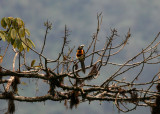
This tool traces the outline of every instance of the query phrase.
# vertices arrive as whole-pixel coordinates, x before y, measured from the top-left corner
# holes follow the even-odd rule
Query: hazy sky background
[[[43,38],[44,38],[45,28],[43,24],[47,19],[53,23],[53,29],[49,32],[47,42],[47,46],[44,52],[47,57],[52,58],[56,57],[56,55],[61,47],[62,41],[61,37],[63,37],[65,24],[67,25],[70,30],[70,47],[77,46],[81,44],[87,45],[90,43],[92,34],[96,31],[97,20],[96,19],[97,13],[103,12],[103,22],[100,33],[98,46],[101,46],[102,42],[105,38],[110,32],[110,28],[117,28],[118,32],[123,40],[129,28],[131,28],[132,39],[131,37],[129,45],[125,51],[125,55],[121,55],[119,59],[122,57],[128,58],[131,57],[149,43],[156,35],[160,30],[160,0],[0,0],[0,19],[6,16],[19,17],[24,20],[26,27],[30,30],[31,34],[31,38],[34,42],[37,50],[41,49]],[[118,113],[115,106],[113,106],[113,103],[103,102],[100,106],[100,102],[91,102],[91,104],[87,103],[83,103],[79,105],[77,109],[68,110],[63,106],[63,102],[45,101],[47,102],[35,103],[26,103],[16,102],[16,114],[66,114],[102,114],[116,114]],[[33,81],[32,85],[27,85],[26,90],[21,90],[21,95],[32,96],[35,92],[29,88],[36,88]],[[146,108],[138,107],[137,109],[127,114],[150,114],[150,108]],[[43,85],[41,85],[41,81],[38,81],[40,90],[39,94],[42,94],[45,89]],[[150,69],[146,74],[151,73],[155,69]],[[5,101],[0,101],[5,104],[1,107],[6,107],[7,105]],[[33,55],[29,58],[32,59]]]

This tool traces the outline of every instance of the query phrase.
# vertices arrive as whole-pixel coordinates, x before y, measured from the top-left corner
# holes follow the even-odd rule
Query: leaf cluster
[[[24,23],[22,19],[20,18],[7,17],[3,17],[1,20],[1,26],[2,26],[4,30],[0,30],[0,36],[3,41],[6,41],[10,44],[15,48],[17,48],[20,52],[26,49],[27,49],[28,52],[32,46],[35,47],[35,46],[32,40],[30,40],[29,35],[30,37],[30,33],[28,29],[26,28]]]

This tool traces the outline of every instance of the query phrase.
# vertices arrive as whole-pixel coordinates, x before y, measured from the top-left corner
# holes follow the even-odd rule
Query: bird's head
[[[77,48],[79,49],[83,49],[84,45],[81,45]]]

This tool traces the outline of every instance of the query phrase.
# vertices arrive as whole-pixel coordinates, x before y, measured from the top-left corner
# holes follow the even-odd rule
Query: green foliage
[[[6,20],[6,17],[5,17],[4,18],[3,17],[1,21],[1,25],[5,30],[7,26]]]
[[[31,67],[33,67],[36,61],[37,60],[32,60],[31,65]]]
[[[20,28],[19,31],[20,38],[21,37],[25,37],[25,29],[24,28]]]
[[[12,39],[16,39],[17,33],[15,29],[12,29],[11,32],[11,37]]]
[[[4,42],[5,40],[5,38],[6,34],[2,31],[0,31],[0,37],[1,37]]]
[[[30,35],[30,33],[28,29],[24,27],[26,26],[25,25],[22,19],[18,18],[9,17],[5,17],[1,19],[1,26],[6,30],[0,30],[0,37],[1,37],[3,41],[7,41],[9,43],[15,48],[17,48],[20,52],[24,50],[25,48],[28,52],[30,49],[30,48],[34,47],[35,49],[35,43],[34,45],[33,41],[28,38]]]
[[[36,70],[38,70],[42,67],[38,65],[35,65],[36,60],[35,59],[31,61],[31,65],[29,65],[35,69]]]

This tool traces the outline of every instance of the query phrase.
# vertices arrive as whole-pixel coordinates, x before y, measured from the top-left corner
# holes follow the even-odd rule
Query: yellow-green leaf
[[[27,47],[27,52],[29,52],[30,48]]]
[[[10,27],[11,21],[9,18],[6,18],[5,21],[7,23],[8,27]]]
[[[24,25],[23,21],[19,18],[16,18],[16,21],[18,25],[18,27],[20,27],[24,26]]]
[[[25,28],[25,32],[29,37],[30,35],[30,34],[29,30]]]
[[[22,45],[25,50],[27,47],[22,41]]]
[[[4,36],[5,33],[1,31],[0,32],[0,37],[1,37],[4,42],[5,40],[5,34]]]
[[[7,34],[6,35],[6,39],[9,44],[11,42],[13,46],[13,42],[10,40],[14,40],[11,36],[11,30],[14,28],[12,27],[11,26]]]
[[[32,60],[31,65],[31,67],[33,67],[36,61],[37,60]]]
[[[13,46],[15,49],[17,47],[17,43],[15,39],[14,41]]]
[[[41,66],[34,66],[34,69],[37,70],[41,68]]]
[[[32,44],[28,38],[26,38],[27,44],[28,47],[31,48],[32,48]]]
[[[8,17],[8,19],[12,21],[13,20],[15,19],[12,17]]]
[[[24,37],[25,35],[25,29],[24,28],[20,28],[19,31],[19,35],[20,37]]]
[[[26,49],[28,44],[25,38],[23,36],[21,39],[23,48]]]
[[[17,48],[19,48],[21,45],[21,43],[20,39],[16,39]]]
[[[12,38],[9,36],[6,38],[8,43],[10,43]]]
[[[25,37],[21,37],[22,42],[26,43]]]
[[[3,17],[1,21],[1,25],[5,30],[7,25],[7,24],[5,20],[7,18],[5,17],[4,18]]]
[[[16,43],[17,47],[20,52],[23,51],[24,47],[23,49],[22,41],[20,39],[16,39]]]
[[[35,44],[31,41],[33,40],[28,39],[28,40],[32,45],[35,49]]]
[[[41,68],[41,66],[35,66],[33,67],[40,68]]]
[[[12,25],[14,28],[18,28],[18,24],[16,20],[16,17],[14,20],[13,18]]]
[[[11,31],[11,35],[12,39],[15,39],[17,35],[17,33],[15,29],[12,29]]]
[[[22,44],[21,44],[18,49],[19,49],[20,52],[22,52],[24,48],[23,48]]]

